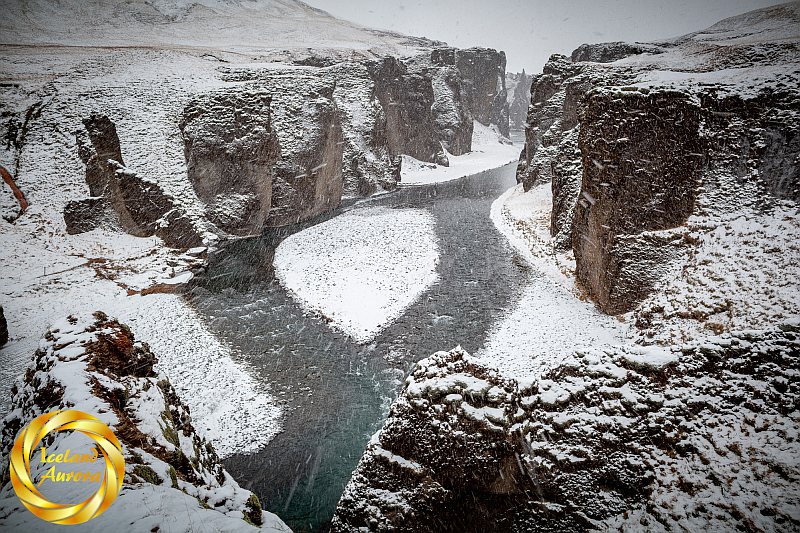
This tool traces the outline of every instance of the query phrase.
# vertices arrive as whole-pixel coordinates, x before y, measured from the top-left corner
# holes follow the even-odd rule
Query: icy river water
[[[375,206],[424,208],[434,214],[440,250],[439,280],[369,344],[359,345],[313,316],[308,316],[277,282],[251,279],[246,270],[264,259],[274,241],[248,245],[238,253],[255,255],[227,264],[227,288],[195,289],[190,299],[215,332],[233,346],[235,355],[257,378],[270,385],[273,394],[282,401],[285,412],[284,428],[267,447],[254,454],[232,456],[224,461],[231,474],[244,486],[258,494],[265,508],[277,514],[296,531],[325,531],[340,496],[371,435],[380,428],[388,408],[413,362],[440,350],[447,350],[459,345],[474,353],[482,346],[493,323],[516,302],[527,275],[526,268],[494,226],[489,215],[492,202],[515,183],[515,163],[446,183],[403,188],[393,193],[344,207],[349,210]]]

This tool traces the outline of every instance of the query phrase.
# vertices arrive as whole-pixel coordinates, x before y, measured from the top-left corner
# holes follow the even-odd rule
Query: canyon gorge
[[[13,531],[45,526],[16,500],[6,459],[21,428],[43,412],[71,408],[94,413],[119,436],[127,464],[123,490],[114,506],[80,530],[192,531],[202,526],[218,531],[624,531],[721,530],[792,531],[800,527],[800,238],[800,2],[781,4],[741,14],[681,37],[645,42],[584,43],[569,55],[555,54],[534,74],[508,72],[505,52],[366,28],[295,0],[24,1],[4,6],[0,93],[0,164],[10,177],[0,189],[0,361],[1,458],[0,529]],[[75,435],[57,435],[52,449],[77,448]],[[80,491],[70,488],[53,495],[74,500]]]

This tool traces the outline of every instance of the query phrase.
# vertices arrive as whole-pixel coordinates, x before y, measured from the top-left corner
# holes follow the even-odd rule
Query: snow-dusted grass
[[[283,413],[265,386],[255,381],[242,364],[232,358],[230,347],[224,344],[211,333],[197,313],[181,299],[173,295],[157,294],[129,299],[126,311],[118,314],[133,328],[137,338],[147,341],[159,358],[158,368],[166,374],[184,402],[191,407],[193,423],[199,434],[212,441],[219,455],[224,458],[233,454],[253,452],[265,446],[281,429],[280,419]],[[236,391],[223,394],[219,391]]]
[[[129,324],[137,338],[149,344],[159,359],[158,368],[168,376],[185,403],[190,407],[196,431],[212,442],[222,457],[240,451],[254,451],[265,445],[280,429],[281,411],[265,386],[255,382],[240,364],[231,358],[230,348],[216,339],[196,312],[179,296],[174,294],[128,295],[127,287],[140,289],[173,276],[188,276],[185,268],[197,258],[165,249],[157,238],[140,238],[118,233],[98,231],[72,236],[57,232],[34,239],[27,233],[40,222],[38,214],[30,213],[25,220],[0,234],[0,247],[16,253],[4,253],[0,268],[1,300],[8,320],[11,339],[0,351],[3,402],[1,412],[7,410],[8,390],[28,365],[42,335],[55,318],[77,313],[101,310]],[[238,391],[234,394],[220,394],[219,390]],[[103,263],[86,264],[92,258]]]
[[[509,313],[493,327],[485,345],[476,355],[522,384],[528,384],[578,350],[605,345],[616,345],[621,343],[627,328],[616,319],[598,312],[591,303],[582,301],[576,297],[573,280],[568,275],[570,262],[551,250],[549,229],[551,198],[550,184],[543,184],[524,194],[521,185],[510,188],[492,204],[491,217],[496,227],[508,240],[512,247],[533,267],[533,274],[520,299]]]
[[[501,136],[495,126],[486,126],[474,120],[472,144],[472,152],[457,156],[448,153],[449,166],[445,167],[431,163],[422,162],[408,155],[402,155],[401,176],[401,183],[408,185],[420,185],[448,181],[471,175],[482,171],[500,167],[517,160],[520,152],[520,148]]]
[[[274,262],[276,276],[301,304],[329,320],[332,326],[348,334],[359,342],[366,342],[376,335],[437,280],[438,247],[434,231],[434,220],[431,214],[422,209],[395,209],[377,207],[353,210],[291,236],[277,247]]]

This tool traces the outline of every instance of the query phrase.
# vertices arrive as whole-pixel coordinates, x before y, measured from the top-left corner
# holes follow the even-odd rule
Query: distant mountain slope
[[[297,0],[121,0],[2,0],[3,17],[0,22],[0,44],[57,44],[73,46],[143,46],[154,47],[193,46],[231,48],[296,50],[308,48],[366,50],[387,54],[404,55],[444,43],[366,28],[337,18]]]

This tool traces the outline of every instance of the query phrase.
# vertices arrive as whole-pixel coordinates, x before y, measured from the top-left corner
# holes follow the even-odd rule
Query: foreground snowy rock
[[[50,327],[40,345],[32,366],[15,388],[11,412],[4,421],[1,444],[3,459],[0,524],[3,529],[49,530],[47,525],[23,508],[8,482],[7,457],[18,431],[39,414],[58,409],[74,408],[97,416],[113,430],[122,443],[126,464],[126,475],[120,497],[106,513],[81,527],[86,531],[118,530],[147,531],[161,529],[191,531],[196,523],[221,531],[244,531],[249,530],[290,531],[275,515],[262,511],[257,498],[250,492],[241,488],[224,469],[212,445],[195,433],[188,408],[182,402],[168,380],[152,369],[157,360],[147,345],[137,342],[127,327],[97,311],[93,316],[71,316]],[[75,433],[57,433],[48,448],[54,452],[86,445]],[[54,485],[47,494],[58,501],[71,501],[81,490],[73,483]],[[31,468],[41,476],[45,467],[35,457]]]
[[[552,368],[533,384],[523,385],[458,349],[433,355],[417,364],[381,431],[374,436],[341,499],[334,522],[334,531],[381,530],[416,531],[430,527],[444,531],[486,530],[577,531],[610,529],[668,531],[680,526],[694,530],[748,528],[763,530],[790,530],[800,525],[800,448],[798,431],[800,392],[796,378],[800,365],[800,327],[795,323],[768,330],[736,331],[698,343],[689,343],[667,349],[656,347],[585,350]]]

